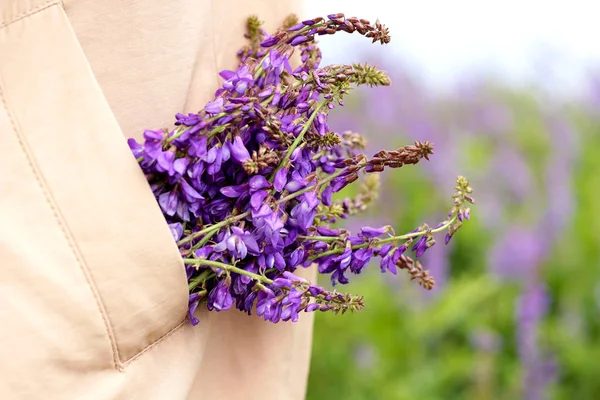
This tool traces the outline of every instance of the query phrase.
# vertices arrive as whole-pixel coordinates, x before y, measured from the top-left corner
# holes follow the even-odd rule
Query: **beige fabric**
[[[306,314],[300,323],[273,325],[235,311],[223,313],[200,312],[201,325],[192,328],[186,321],[187,286],[183,267],[173,240],[145,180],[128,149],[124,136],[140,136],[143,129],[171,126],[175,112],[199,110],[217,87],[216,71],[235,67],[235,50],[241,45],[244,19],[251,13],[259,14],[270,30],[293,8],[289,1],[132,0],[128,1],[72,0],[65,2],[38,0],[0,0],[0,322],[0,355],[0,399],[304,399],[311,343],[312,319]]]

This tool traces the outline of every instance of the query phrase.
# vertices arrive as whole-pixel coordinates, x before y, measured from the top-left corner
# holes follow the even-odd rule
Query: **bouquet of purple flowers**
[[[365,306],[362,297],[325,289],[294,274],[297,269],[315,265],[319,272],[330,276],[332,284],[346,284],[350,273],[359,274],[373,257],[379,257],[381,271],[396,274],[398,269],[405,269],[423,288],[432,289],[435,281],[421,265],[406,254],[409,249],[418,257],[435,244],[433,234],[446,231],[445,244],[469,217],[472,190],[464,177],[458,177],[448,218],[433,228],[425,224],[406,234],[397,235],[391,226],[363,227],[356,234],[330,225],[364,210],[374,198],[378,171],[416,163],[434,153],[431,142],[419,142],[391,151],[380,151],[370,158],[361,153],[365,143],[364,137],[352,132],[337,133],[330,131],[327,121],[329,111],[340,104],[353,85],[391,85],[385,72],[367,64],[319,66],[322,57],[314,37],[342,32],[357,33],[382,44],[390,42],[389,30],[379,23],[335,14],[300,22],[293,16],[288,17],[279,31],[267,35],[256,17],[249,17],[247,28],[248,45],[239,51],[240,65],[236,71],[222,71],[223,85],[202,111],[187,115],[177,114],[174,129],[145,130],[143,145],[130,138],[129,144],[148,180],[178,245],[187,270],[189,285],[189,319],[195,326],[199,321],[193,314],[201,303],[210,310],[223,311],[233,307],[272,322],[298,320],[300,312],[325,311],[342,312],[358,310]],[[363,183],[355,197],[334,200],[332,195],[363,177]],[[289,60],[294,51],[300,51],[301,64],[293,70]]]

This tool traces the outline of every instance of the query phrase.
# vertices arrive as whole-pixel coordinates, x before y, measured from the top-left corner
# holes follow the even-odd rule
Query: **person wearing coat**
[[[192,328],[187,319],[188,290],[185,272],[178,250],[149,186],[125,140],[130,137],[140,139],[144,130],[171,127],[176,113],[198,112],[210,99],[220,84],[219,70],[236,68],[236,52],[244,43],[245,18],[255,13],[272,32],[290,12],[300,12],[291,0],[166,0],[0,0],[0,356],[0,399],[136,399],[299,400],[305,397],[313,323],[311,314],[305,314],[298,323],[273,324],[234,310],[221,313],[198,311],[199,325]],[[308,269],[304,276],[311,279],[316,271]]]

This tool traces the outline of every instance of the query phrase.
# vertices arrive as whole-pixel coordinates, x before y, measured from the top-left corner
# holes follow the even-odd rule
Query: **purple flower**
[[[207,172],[212,175],[216,174],[221,170],[222,156],[222,146],[216,146],[209,149],[205,157],[204,156],[204,160],[208,165]]]
[[[252,217],[254,221],[255,227],[256,225],[259,229],[260,228],[264,226],[266,222],[266,218],[265,217],[273,215],[273,211],[271,209],[268,204],[264,204],[257,210],[252,209]]]
[[[338,192],[348,185],[350,182],[348,178],[350,176],[346,175],[343,175],[343,174],[333,179],[330,185],[332,189],[333,192],[336,193]]]
[[[326,206],[331,206],[332,204],[332,198],[333,190],[332,186],[328,185],[323,191],[321,195],[321,199],[322,203]]]
[[[249,184],[250,192],[253,193],[259,190],[265,189],[270,187],[271,185],[270,184],[264,176],[260,175],[256,175],[251,178],[250,177]]]
[[[181,223],[171,223],[173,224],[169,224],[169,226],[171,233],[173,237],[176,242],[180,240],[180,239],[183,234],[183,227]]]
[[[350,266],[350,270],[355,274],[359,274],[371,259],[373,257],[374,249],[366,247],[368,248],[363,248],[356,251],[353,256]]]
[[[303,23],[299,23],[299,24],[293,26],[289,28],[288,27],[288,31],[295,32],[293,31],[297,31],[303,28],[304,28],[305,25]]]
[[[370,238],[374,238],[380,236],[384,234],[388,231],[388,227],[387,226],[379,228],[374,228],[366,226],[361,228],[361,232],[365,237]]]
[[[350,264],[352,260],[352,250],[351,248],[347,248],[343,253],[333,258],[333,261],[339,263],[339,269],[345,270]]]
[[[175,125],[180,125],[193,126],[199,123],[200,121],[200,116],[197,114],[190,113],[187,115],[182,114],[177,112],[176,117],[177,123],[176,121]]]
[[[263,319],[276,323],[280,320],[281,311],[281,303],[276,301],[274,292],[268,289],[264,289],[259,292],[257,298],[256,311],[257,315],[263,317]]]
[[[296,172],[292,173],[291,180],[288,180],[287,185],[286,183],[285,189],[291,193],[297,192],[307,186],[307,181]]]
[[[252,209],[256,210],[260,208],[263,203],[265,199],[269,194],[270,193],[266,190],[260,190],[252,194],[250,204],[252,208]]]
[[[226,80],[223,84],[223,88],[231,92],[235,91],[240,94],[244,94],[248,88],[254,86],[254,80],[252,75],[249,71],[248,66],[243,65],[235,72],[228,70],[222,71],[219,75]]]
[[[240,197],[243,193],[247,191],[248,185],[249,184],[240,184],[242,185],[228,186],[224,187],[220,189],[220,192],[224,195],[231,198],[235,198]]]
[[[296,275],[293,273],[289,271],[285,271],[281,274],[286,278],[289,279],[294,282],[309,283],[306,279]]]
[[[162,151],[156,156],[157,164],[157,170],[160,172],[167,172],[169,176],[174,176],[176,172],[174,167],[175,153],[171,151]]]
[[[250,233],[245,231],[238,227],[232,226],[231,231],[226,234],[221,241],[214,246],[214,251],[220,253],[227,251],[233,256],[241,260],[245,259],[248,253],[254,255],[258,255],[260,251],[258,244],[254,237]]]
[[[265,85],[277,85],[280,81],[280,75],[285,71],[292,75],[292,70],[289,61],[289,55],[283,54],[276,50],[271,50],[268,58],[264,59],[262,66],[265,71],[268,71],[265,80]]]
[[[420,237],[420,238],[411,249],[415,254],[417,258],[422,256],[424,254],[428,247],[427,242],[427,237],[428,236],[424,235]]]
[[[307,37],[302,35],[299,35],[292,39],[290,43],[292,46],[296,46],[307,41]]]
[[[276,172],[273,183],[274,187],[277,192],[281,192],[286,184],[287,183],[287,179],[288,169],[286,168],[281,168],[280,170]]]
[[[223,110],[224,101],[222,97],[220,97],[215,100],[211,102],[207,103],[207,104],[204,109],[209,114],[213,114],[213,115],[221,113]]]
[[[309,289],[308,289],[310,294],[315,297],[321,294],[325,293],[325,290],[322,288],[318,286],[314,285],[309,285]]]
[[[188,167],[190,163],[190,159],[188,158],[177,158],[173,163],[173,168],[178,176],[178,178],[181,176],[185,175],[188,169]]]
[[[308,229],[313,223],[316,212],[316,208],[319,203],[314,192],[308,192],[303,195],[303,200],[296,206],[292,210],[290,214],[292,218],[294,218],[298,225],[300,227],[304,230]]]
[[[261,42],[261,47],[271,47],[277,44],[281,39],[272,35]]]
[[[278,289],[283,288],[291,288],[292,284],[292,281],[288,279],[284,278],[277,278],[273,280],[273,284],[272,285],[273,287]]]
[[[238,162],[242,163],[250,159],[250,155],[242,140],[242,137],[236,136],[231,144],[228,141],[228,146],[230,150],[232,157]]]
[[[319,235],[326,236],[336,236],[340,235],[340,230],[338,229],[333,229],[326,227],[322,226],[317,228],[317,233],[318,231]]]
[[[165,192],[158,197],[158,201],[161,208],[166,215],[171,216],[175,215],[177,211],[179,203],[178,197],[176,192]]]
[[[194,203],[200,200],[204,200],[204,197],[197,192],[184,178],[180,182],[184,199],[189,203]]]
[[[247,248],[249,253],[255,256],[260,253],[260,249],[258,244],[255,238],[250,232],[242,230],[243,229],[233,226],[232,225],[231,229],[234,235],[239,236]]]
[[[381,260],[380,265],[381,272],[385,272],[386,270],[390,272],[395,275],[396,273],[397,275],[397,270],[396,266],[397,258],[394,262],[395,257],[394,257],[397,252],[396,250],[388,252],[385,256],[383,256]]]
[[[445,236],[445,240],[444,241],[446,246],[449,243],[452,237],[453,236],[449,233],[448,232]]]
[[[129,138],[127,142],[134,156],[137,158],[145,155],[144,147],[140,144],[134,139],[133,138]]]
[[[164,137],[164,132],[160,130],[144,130],[143,136],[145,140],[144,145],[144,149],[147,155],[152,158],[155,159],[162,150],[162,144]]]
[[[193,326],[198,325],[199,321],[194,315],[195,312],[198,306],[201,299],[200,295],[198,293],[194,293],[189,296],[188,309],[188,314],[190,322]]]
[[[234,300],[229,290],[229,287],[224,280],[219,280],[217,284],[210,292],[208,296],[208,300],[207,307],[210,311],[214,310],[218,311],[222,311],[230,309],[233,305]]]
[[[393,248],[393,245],[388,243],[382,246],[378,253],[379,256],[382,257],[386,256]]]
[[[282,310],[281,317],[282,320],[285,321],[291,320],[293,322],[298,322],[298,312],[301,304],[302,298],[302,293],[295,289],[291,289],[286,297],[283,298],[282,303],[281,301],[282,306],[287,306]]]
[[[189,141],[189,147],[188,152],[190,156],[195,157],[202,158],[207,155],[207,138],[203,134],[199,136],[190,138]]]
[[[407,245],[406,244],[400,245],[402,246],[397,247],[394,253],[394,263],[397,263],[400,258],[404,253],[407,249]]]
[[[289,263],[290,267],[295,267],[301,263],[304,259],[304,249],[303,247],[299,247],[291,253],[289,259]]]
[[[213,251],[213,247],[211,246],[204,246],[195,251],[195,254],[198,259],[206,259],[211,255]]]

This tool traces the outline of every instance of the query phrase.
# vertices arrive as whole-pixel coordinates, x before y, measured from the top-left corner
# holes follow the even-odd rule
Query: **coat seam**
[[[129,366],[139,359],[144,354],[152,350],[164,341],[178,332],[184,327],[187,321],[187,317],[185,319],[172,329],[168,332],[151,343],[127,360],[123,361],[117,368],[119,371],[124,372],[128,366]]]
[[[0,30],[20,20],[57,4],[62,3],[62,0],[49,0],[37,6],[25,11],[10,19],[0,22]]]

